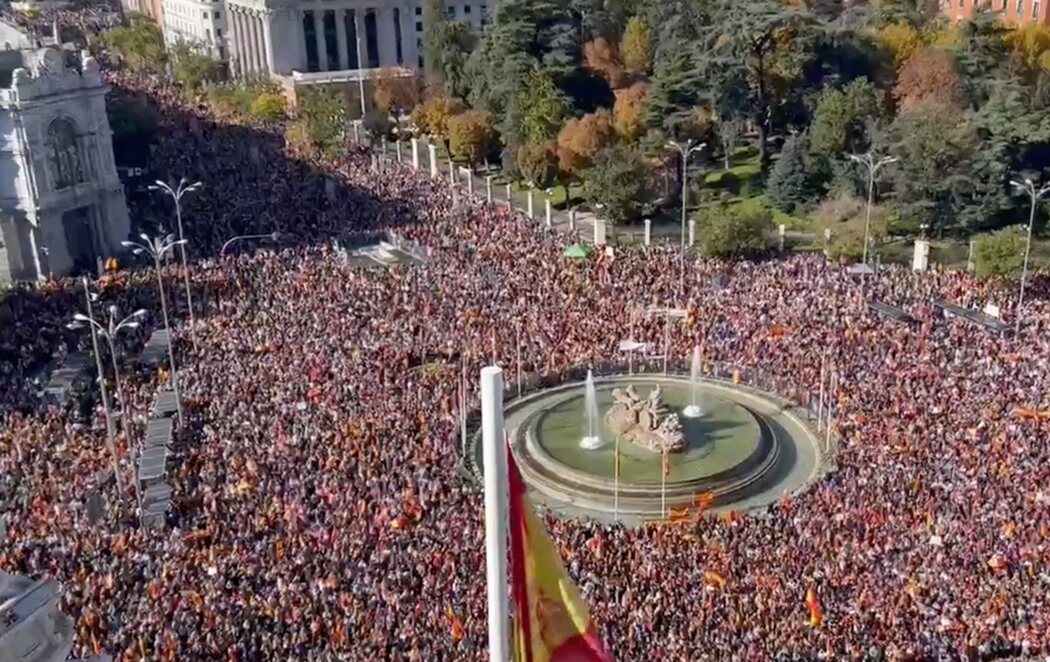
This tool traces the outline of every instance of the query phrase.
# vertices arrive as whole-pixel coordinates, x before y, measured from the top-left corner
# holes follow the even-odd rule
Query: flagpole
[[[827,352],[825,351],[822,356],[821,364],[820,383],[818,410],[817,427],[818,433],[821,429],[824,409],[825,393],[826,367]]]
[[[522,369],[521,346],[521,327],[519,323],[517,328],[516,339],[516,370],[517,392],[519,399],[522,395]]]
[[[614,521],[618,523],[619,519],[619,487],[621,466],[620,443],[620,437],[617,433],[615,440],[614,475]]]
[[[483,456],[485,498],[486,561],[488,597],[489,662],[509,662],[509,610],[507,554],[508,546],[508,489],[506,447],[503,411],[503,382],[502,369],[497,366],[488,366],[481,369],[480,385],[481,389]]]
[[[661,509],[662,511],[661,518],[665,518],[667,515],[666,500],[666,479],[668,468],[667,450],[665,446],[662,451],[661,477]]]

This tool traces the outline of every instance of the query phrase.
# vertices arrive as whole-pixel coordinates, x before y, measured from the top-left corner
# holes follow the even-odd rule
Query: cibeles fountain
[[[821,464],[821,448],[809,424],[774,394],[764,393],[704,374],[702,351],[693,350],[689,374],[623,374],[596,376],[588,370],[580,381],[568,381],[505,403],[505,421],[512,451],[533,496],[557,513],[631,522],[664,517],[669,509],[692,505],[700,494],[714,509],[744,510],[763,507],[813,481]],[[476,471],[480,472],[480,445],[475,434],[470,442]]]

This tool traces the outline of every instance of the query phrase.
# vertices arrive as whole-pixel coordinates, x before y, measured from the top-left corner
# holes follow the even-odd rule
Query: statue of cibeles
[[[677,415],[669,412],[662,402],[662,393],[659,386],[653,389],[645,400],[641,399],[631,385],[625,389],[614,389],[612,394],[614,403],[606,413],[605,419],[609,429],[622,438],[654,452],[677,452],[685,447],[685,439]]]

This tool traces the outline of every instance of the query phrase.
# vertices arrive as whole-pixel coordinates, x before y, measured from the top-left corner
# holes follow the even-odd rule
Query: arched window
[[[56,119],[49,125],[46,141],[49,166],[56,191],[68,187],[85,180],[78,147],[75,127],[71,121],[64,119]]]

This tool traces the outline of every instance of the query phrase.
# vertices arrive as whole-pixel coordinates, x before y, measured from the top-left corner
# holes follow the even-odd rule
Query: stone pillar
[[[380,66],[396,66],[396,52],[395,35],[392,8],[384,7],[376,10],[376,28],[380,61]],[[402,42],[404,42],[405,35],[402,33]]]
[[[969,242],[969,249],[967,261],[967,268],[966,266],[968,272],[973,272],[975,269],[974,253],[975,247],[975,240],[971,239]]]
[[[473,178],[473,172],[468,171],[467,176],[467,185],[468,195],[473,196],[474,191]]]
[[[688,237],[689,245],[691,246],[695,245],[695,220],[690,219],[688,225]]]
[[[596,217],[594,220],[594,242],[595,246],[602,246],[606,244],[606,228],[605,221]]]
[[[230,46],[231,73],[236,77],[243,77],[244,69],[241,59],[243,47],[237,21],[237,10],[231,6],[227,14],[228,35],[229,35],[231,47]]]
[[[273,46],[273,38],[271,25],[272,21],[273,13],[269,11],[265,11],[261,16],[263,32],[264,64],[264,69],[267,73],[276,72],[276,63]]]
[[[242,68],[241,73],[242,77],[249,77],[254,74],[251,55],[251,39],[244,10],[238,9],[236,15],[236,21],[238,26],[240,53],[239,57]]]
[[[360,134],[361,123],[357,121],[352,122],[353,129],[354,143],[361,143]]]
[[[830,228],[825,228],[823,235],[825,243],[824,253],[826,257],[830,256],[830,244],[832,237],[832,232]]]
[[[783,252],[785,248],[786,232],[786,226],[783,224],[778,224],[778,247],[780,252]]]
[[[451,186],[455,186],[457,184],[455,172],[455,167],[453,162],[450,159],[448,162],[449,182]]]
[[[912,267],[913,271],[920,272],[926,271],[928,267],[930,245],[928,240],[924,239],[919,239],[915,241]]]
[[[533,193],[533,189],[530,187],[527,192],[527,214],[530,219],[534,217],[534,208]]]
[[[428,144],[429,155],[430,159],[430,176],[435,179],[438,175],[438,168],[437,161],[436,146],[432,144]]]
[[[513,206],[512,195],[511,184],[505,184],[506,196],[507,208],[512,210]]]
[[[399,139],[395,142],[396,148],[396,152],[397,160],[400,164],[402,161],[402,143]]]
[[[568,214],[569,218],[569,230],[574,231],[576,227],[576,208],[570,209]]]
[[[486,201],[490,204],[492,201],[492,185],[493,175],[486,175]]]
[[[651,246],[651,220],[647,218],[644,221],[644,246]]]
[[[419,161],[419,141],[416,137],[411,139],[412,151],[412,164],[414,169],[418,170],[420,166]]]
[[[247,25],[249,59],[253,75],[262,75],[262,63],[259,51],[260,38],[257,18],[254,12],[249,12],[245,14],[245,21]]]
[[[253,24],[255,29],[255,33],[257,56],[259,63],[259,71],[261,75],[267,75],[270,73],[268,51],[266,44],[266,21],[263,12],[255,12],[253,15]]]
[[[341,9],[335,9],[335,17],[338,58],[338,69],[343,70],[350,68],[347,56],[347,38],[344,17],[345,10]]]
[[[315,20],[315,29],[318,57],[318,62],[320,71],[329,71],[327,49],[327,38],[325,34],[324,25],[325,10],[314,10]]]
[[[548,228],[552,228],[552,210],[551,201],[548,196],[545,200],[545,221]]]

